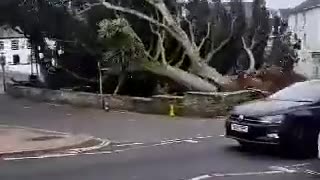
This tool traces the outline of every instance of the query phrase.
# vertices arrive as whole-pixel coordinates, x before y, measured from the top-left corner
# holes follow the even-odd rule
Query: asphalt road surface
[[[0,124],[24,126],[52,130],[62,132],[88,134],[99,138],[111,140],[111,145],[100,150],[79,154],[73,154],[63,153],[44,156],[30,156],[15,158],[0,158],[0,180],[107,180],[201,180],[205,179],[242,180],[278,180],[286,178],[293,180],[307,180],[320,178],[320,160],[312,159],[292,159],[283,157],[277,153],[264,150],[256,150],[252,152],[244,151],[232,140],[224,139],[223,119],[172,118],[163,116],[143,115],[131,113],[111,112],[89,109],[82,109],[45,103],[37,103],[19,99],[13,99],[4,95],[0,95]]]

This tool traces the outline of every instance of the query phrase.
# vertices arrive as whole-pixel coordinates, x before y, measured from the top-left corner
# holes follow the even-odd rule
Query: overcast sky
[[[272,8],[284,8],[293,7],[299,4],[305,0],[267,0],[268,6]]]

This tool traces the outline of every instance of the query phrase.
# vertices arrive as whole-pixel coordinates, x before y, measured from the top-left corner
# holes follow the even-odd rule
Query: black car
[[[237,140],[242,146],[246,146],[256,144],[275,145],[299,155],[317,155],[320,138],[320,80],[309,81],[296,83],[264,99],[251,102],[234,107],[229,117],[226,121],[226,137]]]

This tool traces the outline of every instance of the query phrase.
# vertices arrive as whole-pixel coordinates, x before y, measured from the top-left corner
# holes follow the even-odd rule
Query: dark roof
[[[310,9],[311,9],[315,8],[320,7],[320,0],[307,0],[303,2],[297,6],[293,8],[286,9],[282,9],[280,10],[281,14],[284,18],[286,18],[291,14],[297,13],[309,10]]]
[[[287,19],[288,19],[289,15],[292,13],[292,9],[279,9],[280,13],[282,18]]]
[[[305,10],[319,6],[320,6],[320,0],[307,0],[303,2],[300,5],[296,6],[293,10],[296,12],[305,11]]]
[[[25,37],[24,35],[19,33],[11,28],[7,26],[0,26],[0,38],[21,38]]]

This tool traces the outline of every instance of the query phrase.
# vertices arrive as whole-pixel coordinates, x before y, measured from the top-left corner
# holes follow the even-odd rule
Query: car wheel
[[[318,151],[317,156],[320,160],[320,129],[318,132],[317,145],[317,153]]]
[[[304,158],[314,157],[316,155],[318,147],[317,148],[320,134],[319,131],[317,131],[301,126],[296,126],[292,128],[292,137],[287,137],[285,141],[282,145],[283,154],[295,157]]]
[[[240,145],[242,149],[246,150],[250,150],[250,149],[253,145],[253,144],[248,142],[242,141],[238,141],[238,142]]]

